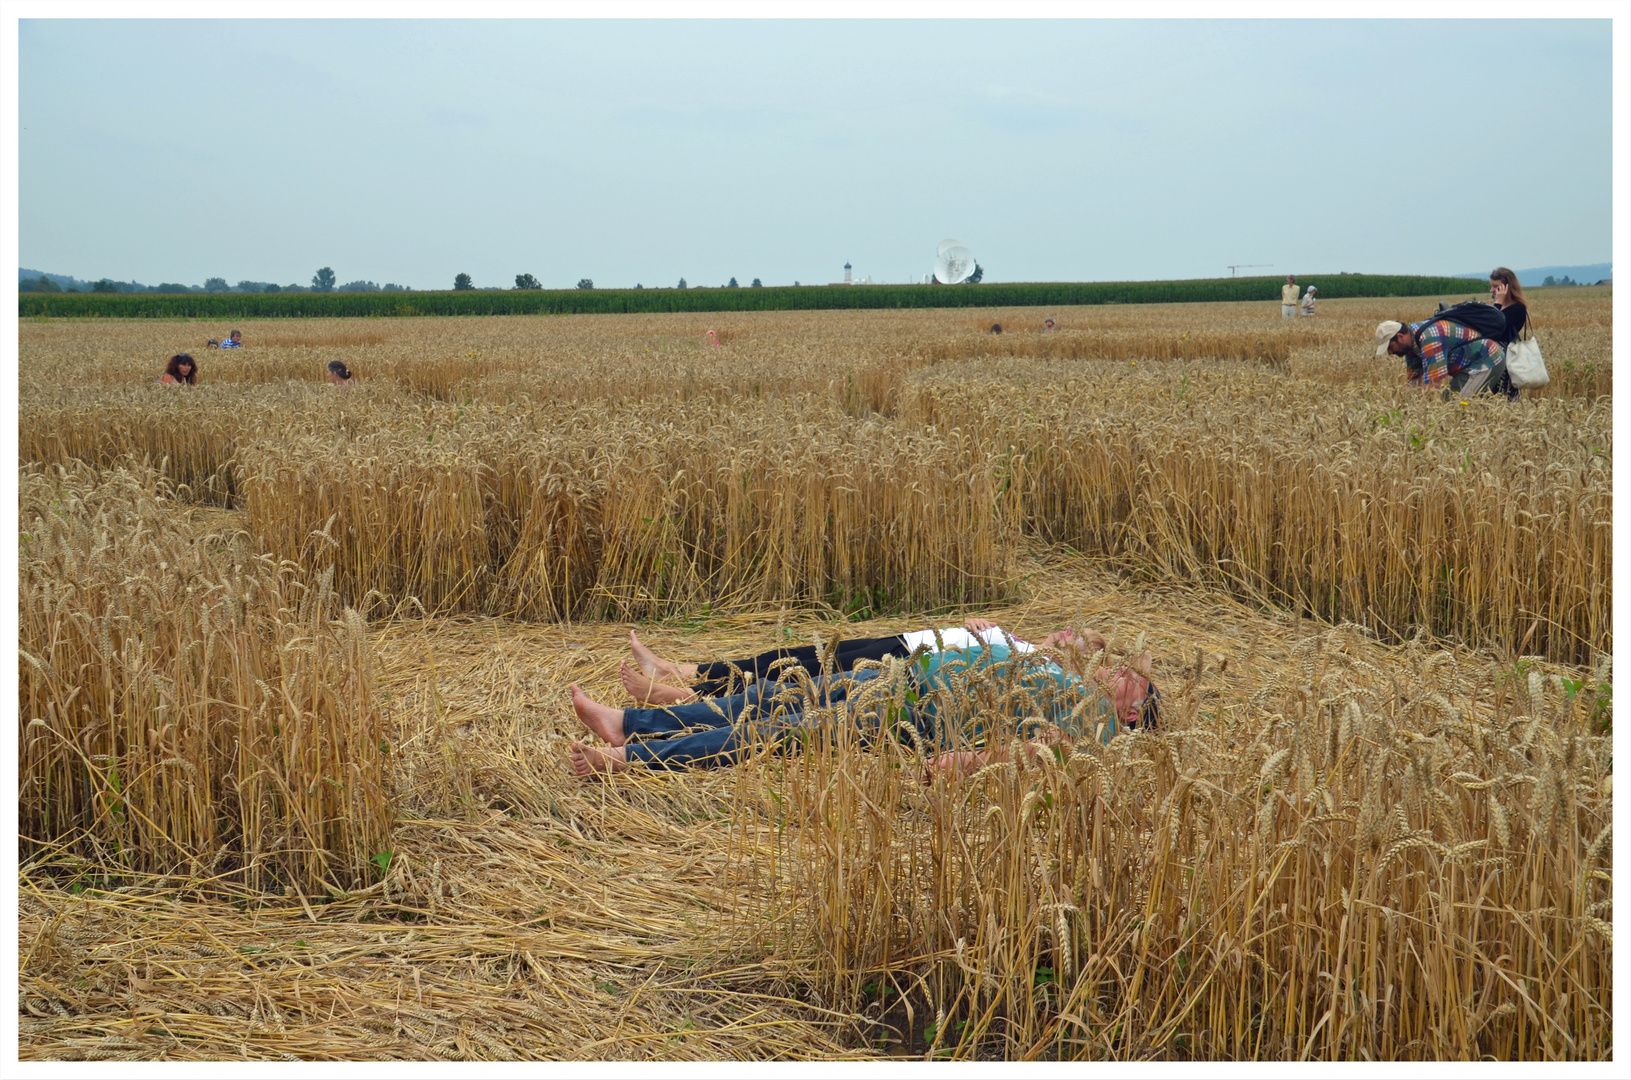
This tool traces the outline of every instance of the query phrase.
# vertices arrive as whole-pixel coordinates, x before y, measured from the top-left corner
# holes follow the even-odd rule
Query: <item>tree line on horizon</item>
[[[315,272],[308,286],[242,279],[234,285],[222,277],[208,277],[201,286],[169,282],[152,285],[103,278],[93,282],[84,282],[67,275],[38,274],[20,277],[19,292],[128,294],[311,293],[410,292],[414,287],[393,283],[379,284],[362,278],[339,285],[333,268],[324,266]],[[470,273],[458,272],[452,284],[452,291],[496,291],[502,286],[476,286]],[[545,285],[532,273],[515,274],[513,291],[543,291]],[[597,288],[592,278],[579,278],[575,288],[586,291]],[[721,288],[739,288],[738,279],[733,275]],[[764,288],[762,280],[754,276],[748,288]],[[692,288],[682,276],[674,289]],[[635,283],[634,290],[645,290],[643,283]],[[24,276],[36,273],[24,270]]]

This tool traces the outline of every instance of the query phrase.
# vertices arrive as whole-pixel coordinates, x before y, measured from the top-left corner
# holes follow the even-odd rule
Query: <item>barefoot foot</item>
[[[661,661],[638,637],[636,632],[631,630],[629,635],[631,653],[640,670],[648,677],[655,680],[659,675],[658,667]]]
[[[620,664],[620,678],[626,690],[632,698],[643,706],[664,706],[682,703],[695,697],[690,690],[671,686],[658,682],[643,672],[640,668],[625,661]]]
[[[622,747],[625,741],[623,726],[624,711],[599,703],[588,697],[577,684],[572,684],[570,688],[574,710],[579,719],[596,735],[614,747]]]
[[[696,664],[679,665],[659,657],[648,648],[638,637],[636,631],[630,631],[630,645],[631,653],[640,670],[653,680],[671,685],[687,685],[696,679]]]
[[[580,743],[572,743],[570,749],[570,760],[575,774],[580,777],[613,774],[625,771],[629,768],[624,748],[620,746],[604,749]]]

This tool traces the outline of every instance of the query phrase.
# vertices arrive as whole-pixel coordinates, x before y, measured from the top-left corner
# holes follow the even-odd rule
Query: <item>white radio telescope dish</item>
[[[940,242],[933,277],[940,284],[956,284],[964,282],[975,272],[977,264],[973,253],[954,238]]]

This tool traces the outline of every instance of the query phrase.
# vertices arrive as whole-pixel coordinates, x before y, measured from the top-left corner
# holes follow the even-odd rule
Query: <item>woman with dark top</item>
[[[196,384],[197,372],[196,363],[189,353],[175,354],[169,361],[165,371],[157,381],[162,384],[181,384],[192,385]]]
[[[1506,267],[1498,267],[1490,274],[1490,290],[1493,303],[1501,309],[1506,322],[1505,333],[1497,340],[1503,348],[1510,345],[1522,335],[1527,321],[1527,308],[1521,287],[1514,272]],[[1491,386],[1492,391],[1502,393],[1509,400],[1516,400],[1520,392],[1511,385],[1509,376],[1503,370],[1496,385]]]
[[[1526,323],[1527,309],[1523,292],[1514,272],[1504,267],[1498,267],[1490,274],[1490,292],[1494,305],[1501,308],[1506,321],[1506,332],[1498,340],[1503,347],[1518,339]]]

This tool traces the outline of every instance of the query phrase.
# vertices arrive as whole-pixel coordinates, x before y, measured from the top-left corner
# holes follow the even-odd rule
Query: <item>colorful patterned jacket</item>
[[[1497,342],[1483,337],[1470,328],[1446,319],[1430,319],[1410,324],[1409,328],[1416,343],[1417,353],[1406,358],[1409,382],[1435,388],[1457,374],[1484,370],[1504,358],[1504,350]]]

